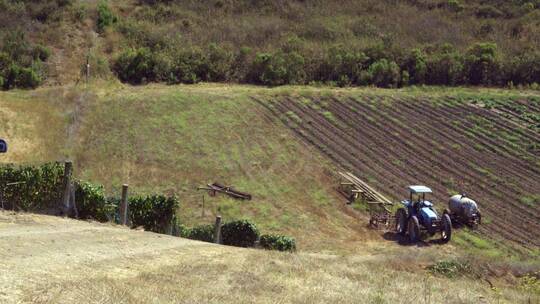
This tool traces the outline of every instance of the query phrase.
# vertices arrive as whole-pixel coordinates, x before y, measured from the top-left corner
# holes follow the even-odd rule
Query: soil
[[[508,240],[527,248],[538,248],[540,244],[540,207],[536,202],[529,206],[522,201],[524,197],[540,194],[540,152],[530,148],[540,143],[540,135],[531,128],[529,120],[508,109],[487,109],[471,103],[457,102],[451,98],[442,98],[435,101],[417,98],[368,97],[362,98],[340,97],[327,97],[313,98],[308,102],[301,102],[287,96],[259,102],[278,117],[302,139],[314,146],[343,169],[349,170],[395,201],[401,200],[408,195],[405,187],[412,184],[423,184],[432,188],[434,192],[432,199],[439,210],[445,209],[450,195],[457,192],[466,194],[478,202],[485,221],[479,229],[482,233],[498,240]],[[540,114],[538,105],[521,99],[519,104],[530,113]],[[293,113],[301,119],[292,119]]]

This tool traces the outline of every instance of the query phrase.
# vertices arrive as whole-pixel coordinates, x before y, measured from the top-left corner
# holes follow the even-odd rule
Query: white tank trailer
[[[464,194],[458,194],[451,197],[448,203],[448,209],[444,212],[449,214],[451,218],[452,222],[457,222],[476,228],[481,221],[481,214],[478,207],[477,203],[473,200]]]

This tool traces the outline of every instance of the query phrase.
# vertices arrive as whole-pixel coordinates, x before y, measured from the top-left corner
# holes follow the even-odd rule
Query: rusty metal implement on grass
[[[223,193],[227,195],[236,199],[247,200],[251,200],[252,198],[251,194],[239,191],[235,189],[230,186],[226,186],[215,182],[215,183],[211,184],[207,184],[207,187],[199,187],[196,189],[201,190],[207,190],[211,196],[215,196],[217,192],[218,193]]]

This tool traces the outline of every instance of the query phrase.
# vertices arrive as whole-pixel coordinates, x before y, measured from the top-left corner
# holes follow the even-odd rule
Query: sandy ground
[[[451,254],[451,247],[428,248],[366,243],[357,253],[344,255],[328,253],[282,253],[222,246],[120,227],[115,225],[94,223],[41,215],[21,214],[0,211],[0,303],[233,303],[537,303],[538,296],[509,286],[492,289],[484,282],[468,278],[451,279],[431,276],[424,268],[443,254],[448,258]]]
[[[40,285],[46,280],[53,281],[76,280],[83,277],[87,279],[91,276],[105,275],[115,277],[136,275],[142,270],[148,270],[153,267],[162,267],[171,262],[171,255],[166,253],[204,247],[219,247],[210,244],[187,240],[180,238],[140,231],[136,231],[116,226],[46,216],[0,212],[0,303],[19,302],[24,295],[24,290]]]

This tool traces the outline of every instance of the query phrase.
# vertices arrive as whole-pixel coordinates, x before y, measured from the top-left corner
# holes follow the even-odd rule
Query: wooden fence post
[[[217,215],[216,218],[214,230],[214,243],[219,244],[221,243],[221,216]]]
[[[72,162],[68,160],[69,161],[65,161],[65,167],[63,179],[64,193],[63,191],[62,201],[63,207],[62,205],[63,213],[65,216],[69,216],[72,206],[70,206],[71,184],[71,178],[72,174],[73,166]]]
[[[123,225],[127,225],[128,213],[128,184],[124,184],[122,187],[122,194],[120,208],[120,224]]]

